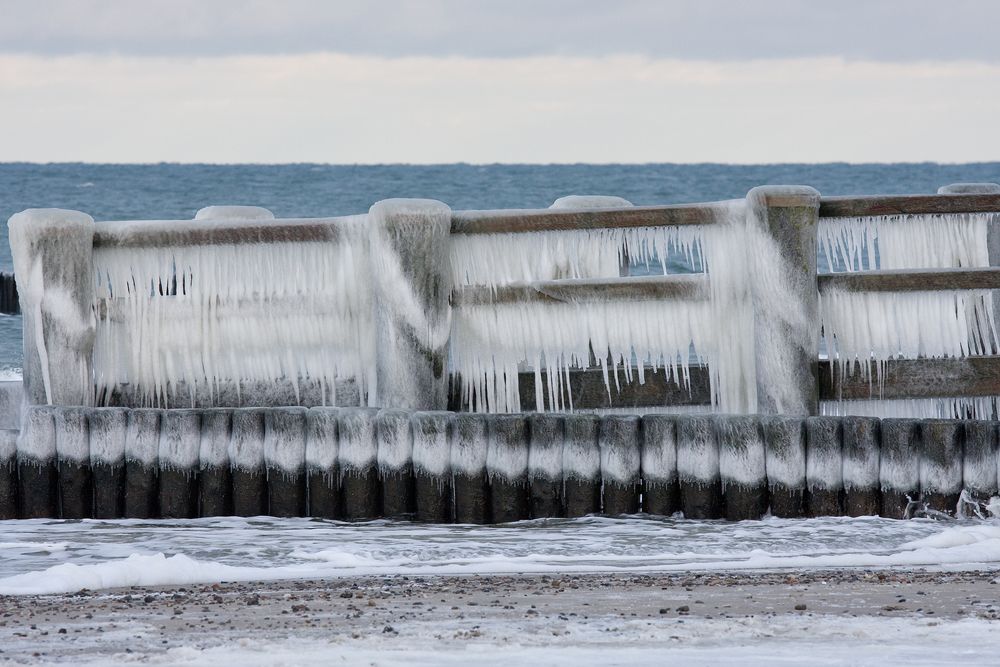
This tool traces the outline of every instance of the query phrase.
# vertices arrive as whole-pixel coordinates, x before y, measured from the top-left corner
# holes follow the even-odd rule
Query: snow
[[[475,665],[486,667],[506,667],[513,664],[570,667],[621,665],[653,667],[668,664],[708,667],[733,664],[757,667],[801,664],[807,655],[809,664],[827,667],[838,665],[929,667],[946,664],[989,664],[1000,649],[993,622],[983,619],[937,620],[929,618],[841,617],[826,615],[820,623],[815,617],[786,615],[729,619],[659,619],[653,622],[592,614],[588,619],[495,621],[450,619],[437,622],[403,621],[392,624],[398,634],[390,637],[367,635],[356,639],[299,637],[249,637],[170,648],[163,653],[140,645],[112,657],[115,662],[221,667],[261,667],[275,665],[325,666],[332,663],[378,665],[388,667]]]
[[[0,522],[5,541],[0,546],[0,594],[40,594],[128,586],[378,575],[525,573],[731,571],[848,568],[923,568],[957,570],[993,569],[1000,563],[1000,524],[994,520],[939,523],[925,518],[905,521],[874,518],[768,519],[750,522],[691,521],[675,518],[611,518],[549,519],[497,526],[433,525],[386,521],[347,523],[311,519],[231,518],[171,520],[71,521],[29,520]]]

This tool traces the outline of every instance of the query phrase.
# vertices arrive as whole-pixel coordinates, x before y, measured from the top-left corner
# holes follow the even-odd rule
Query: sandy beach
[[[349,664],[433,664],[475,661],[486,664],[531,660],[546,664],[643,664],[672,652],[692,663],[730,657],[751,664],[780,658],[782,650],[802,656],[803,643],[824,647],[814,656],[819,664],[839,664],[840,659],[921,662],[933,659],[943,648],[956,655],[993,651],[1000,605],[995,572],[828,571],[824,572],[744,574],[406,577],[402,576],[120,589],[64,595],[0,597],[0,663],[136,662],[166,664],[326,664],[339,657]],[[980,640],[962,642],[963,632]]]

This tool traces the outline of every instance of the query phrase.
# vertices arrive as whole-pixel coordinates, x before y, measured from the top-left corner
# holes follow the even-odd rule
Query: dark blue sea
[[[456,209],[489,208],[540,208],[567,194],[619,195],[638,205],[708,201],[743,197],[751,187],[767,184],[801,184],[815,186],[823,195],[933,193],[941,185],[957,182],[1000,182],[1000,162],[967,164],[813,164],[723,165],[717,164],[575,165],[192,165],[170,164],[132,165],[0,163],[0,215],[4,220],[24,208],[53,207],[82,210],[98,220],[191,218],[200,207],[216,204],[246,204],[267,207],[278,217],[307,217],[363,213],[377,200],[394,197],[436,198]],[[0,368],[20,368],[20,317],[0,315]],[[1,227],[0,270],[12,270],[6,226]]]

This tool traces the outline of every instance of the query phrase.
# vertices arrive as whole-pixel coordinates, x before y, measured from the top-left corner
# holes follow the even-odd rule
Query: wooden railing
[[[751,192],[752,205],[765,207],[770,221],[763,230],[803,274],[805,288],[794,296],[806,313],[815,313],[818,296],[832,289],[850,292],[901,292],[947,290],[1000,290],[1000,230],[990,228],[988,242],[991,268],[886,270],[817,275],[814,252],[817,225],[828,218],[928,214],[941,215],[1000,212],[1000,187],[988,185],[948,186],[936,195],[821,197],[811,189],[758,188]],[[866,377],[833,373],[830,361],[819,359],[818,346],[785,351],[802,363],[796,368],[759,368],[763,388],[781,378],[800,384],[803,412],[815,415],[818,401],[857,398],[912,398],[938,396],[1000,396],[1000,357],[945,359],[888,360],[877,387]],[[516,234],[530,232],[714,225],[731,203],[717,203],[579,210],[557,209],[450,212],[450,235]],[[633,276],[539,281],[495,286],[476,285],[458,286],[450,296],[452,308],[511,303],[573,303],[600,300],[708,300],[712,278],[705,274],[638,277]],[[199,221],[169,223],[91,223],[92,248],[335,241],[342,232],[340,219],[325,219],[230,221],[209,225]],[[710,404],[708,369],[696,366],[690,370],[690,386],[679,387],[660,373],[645,373],[645,384],[627,383],[609,393],[600,370],[581,369],[569,372],[569,389],[576,409],[680,408]],[[33,339],[26,338],[25,386],[40,373]],[[535,407],[534,377],[526,372],[519,380],[523,410]],[[393,236],[391,252],[407,257],[421,246]],[[29,402],[74,403],[74,399],[45,397],[37,383],[29,392]],[[114,303],[100,302],[97,316],[115,318]],[[406,407],[414,409],[445,408],[447,403],[419,401]],[[419,233],[420,225],[408,224],[401,233]],[[47,284],[59,284],[59,275],[46,276]],[[429,358],[413,349],[408,359]],[[770,316],[761,312],[758,326],[764,326]],[[447,271],[447,267],[437,265],[420,270]],[[764,400],[760,412],[775,411]],[[440,349],[432,366],[441,367]],[[387,408],[398,395],[384,398]],[[757,334],[774,337],[772,332],[761,329]],[[435,385],[448,380],[435,374]],[[460,408],[452,394],[450,407]],[[407,375],[395,371],[386,378]],[[427,395],[446,395],[437,389]],[[415,284],[424,278],[412,275]]]

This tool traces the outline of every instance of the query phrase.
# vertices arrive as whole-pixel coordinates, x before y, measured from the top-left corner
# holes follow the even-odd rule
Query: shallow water
[[[1000,563],[1000,523],[970,522],[902,521],[874,518],[771,519],[737,523],[644,517],[538,520],[498,526],[432,525],[384,521],[358,523],[257,517],[186,520],[58,521],[37,520],[0,522],[0,593],[65,592],[84,588],[388,574],[471,574],[564,572],[816,569],[846,567],[929,567],[955,569],[979,569]]]

